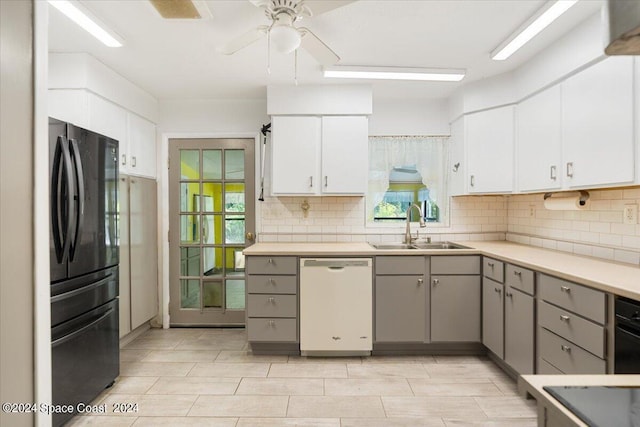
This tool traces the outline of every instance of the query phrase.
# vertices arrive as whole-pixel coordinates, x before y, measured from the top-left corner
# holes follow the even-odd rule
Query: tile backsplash
[[[405,224],[365,226],[365,197],[267,197],[261,205],[261,230],[258,241],[265,242],[374,242],[389,241],[400,242],[404,236]],[[412,222],[412,231],[414,235],[418,229],[421,236],[430,236],[434,241],[447,240],[504,240],[507,227],[507,198],[500,196],[470,196],[464,197],[452,198],[450,208],[451,213],[450,226],[446,227],[430,225],[422,229]],[[306,199],[309,208],[305,217],[302,206]]]
[[[543,193],[506,196],[466,196],[452,198],[450,206],[450,225],[446,227],[428,225],[426,229],[418,229],[416,223],[412,224],[412,233],[420,231],[421,236],[430,236],[434,241],[447,240],[461,241],[470,240],[507,240],[524,244],[638,265],[640,261],[640,224],[628,225],[623,223],[623,207],[628,204],[640,205],[640,186],[616,189],[590,190],[590,201],[587,209],[576,211],[551,211],[544,208]],[[358,197],[266,197],[260,206],[261,229],[257,240],[263,242],[400,242],[404,235],[404,224],[392,226],[365,226],[365,198]],[[305,199],[309,206],[306,217],[302,208]]]
[[[507,240],[530,245],[623,262],[637,265],[640,264],[640,225],[623,224],[623,205],[640,205],[640,186],[615,189],[589,190],[590,198],[588,206],[584,210],[572,211],[551,211],[544,208],[543,194],[517,195],[508,197],[508,231],[506,235]]]

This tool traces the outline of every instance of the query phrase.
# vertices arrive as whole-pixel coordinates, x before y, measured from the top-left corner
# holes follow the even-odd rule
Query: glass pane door
[[[171,251],[178,260],[170,262],[176,271],[171,273],[171,291],[170,316],[172,325],[208,324],[212,325],[244,323],[245,297],[245,265],[243,249],[253,242],[245,240],[248,231],[254,232],[254,140],[195,139],[191,140],[170,140],[170,163],[180,167],[170,168],[170,184],[177,194],[170,191],[170,205],[179,232],[176,240],[170,240]]]

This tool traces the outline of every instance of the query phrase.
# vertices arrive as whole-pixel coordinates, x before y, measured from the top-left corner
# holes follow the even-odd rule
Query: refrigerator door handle
[[[75,168],[75,178],[78,190],[77,199],[78,201],[75,222],[76,222],[75,233],[72,244],[70,246],[70,261],[74,261],[75,254],[79,239],[83,231],[84,217],[85,191],[83,167],[76,139],[70,139],[71,155]]]
[[[70,217],[73,212],[73,200],[70,194],[73,187],[72,178],[70,174],[71,166],[70,154],[68,149],[66,136],[58,136],[57,140],[52,169],[51,199],[52,226],[57,263],[64,263],[70,247],[70,240],[71,226],[72,222]],[[67,206],[66,215],[63,211],[63,195],[61,179],[66,180],[67,194]]]

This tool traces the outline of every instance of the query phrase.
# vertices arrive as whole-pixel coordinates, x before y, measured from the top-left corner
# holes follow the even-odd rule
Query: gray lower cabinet
[[[375,341],[381,343],[423,343],[428,340],[427,333],[428,329],[427,300],[428,294],[425,283],[428,271],[428,257],[420,256],[380,256],[376,258],[375,299]]]
[[[482,284],[482,311],[483,315],[482,330],[482,341],[485,346],[500,358],[504,358],[504,313],[504,285],[484,276]]]
[[[597,290],[562,279],[538,273],[539,296],[537,305],[538,313],[538,366],[546,371],[556,370],[566,374],[605,374],[607,370],[606,314],[607,296],[604,292]]]
[[[246,261],[247,275],[247,294],[246,301],[247,333],[249,342],[262,344],[269,343],[298,343],[298,279],[297,258],[293,256],[248,256]]]
[[[480,275],[481,269],[481,257],[474,255],[431,256],[430,299],[430,334],[432,342],[481,342],[481,296],[482,292]]]
[[[504,313],[505,323],[504,332],[505,336],[504,357],[505,362],[520,374],[532,374],[535,370],[535,350],[534,346],[535,342],[534,334],[535,328],[535,302],[534,297],[512,287],[508,286],[505,291],[504,306]]]

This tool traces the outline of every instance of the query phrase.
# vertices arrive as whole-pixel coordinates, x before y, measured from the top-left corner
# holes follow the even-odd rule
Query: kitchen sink
[[[391,243],[369,244],[377,249],[386,250],[395,250],[422,249],[432,249],[436,250],[443,249],[469,249],[469,247],[450,242],[435,242],[431,243],[421,242],[409,244],[399,243]]]

